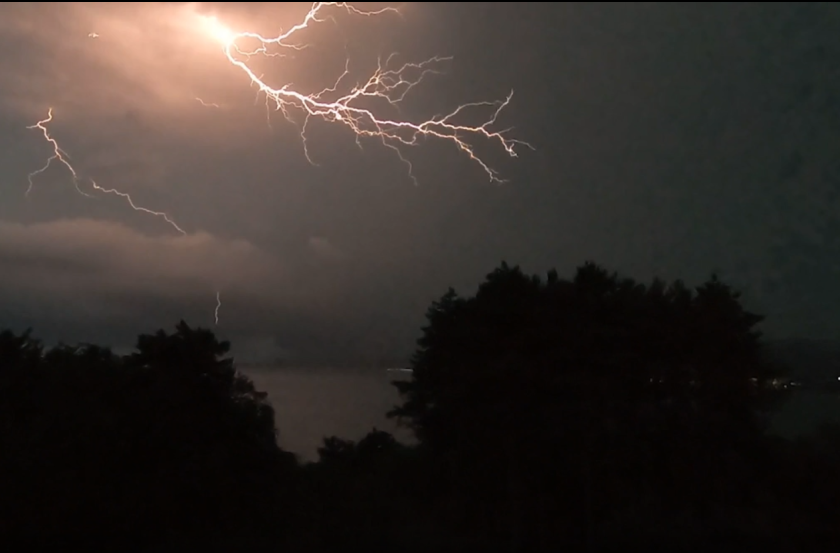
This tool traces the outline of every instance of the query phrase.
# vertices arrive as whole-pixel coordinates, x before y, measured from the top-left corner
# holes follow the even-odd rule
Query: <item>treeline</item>
[[[403,446],[385,432],[374,431],[357,443],[326,437],[317,463],[302,464],[277,445],[274,413],[267,400],[228,358],[229,344],[182,322],[173,331],[139,336],[134,353],[123,357],[96,345],[45,347],[29,334],[0,333],[0,539],[30,548],[138,551],[222,550],[331,551],[355,546],[370,551],[590,551],[647,547],[705,551],[769,546],[796,549],[840,545],[840,432],[830,428],[806,440],[787,441],[767,433],[768,420],[789,392],[773,384],[785,371],[769,362],[757,327],[763,318],[745,310],[736,291],[714,277],[693,290],[680,282],[639,283],[586,263],[568,280],[550,272],[543,280],[502,263],[469,298],[450,291],[431,306],[411,366],[411,379],[395,383],[403,400],[389,415],[412,427],[419,445]]]

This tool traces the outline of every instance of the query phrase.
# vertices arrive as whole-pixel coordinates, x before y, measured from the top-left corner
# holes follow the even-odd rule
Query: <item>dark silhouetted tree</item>
[[[427,551],[451,544],[440,540],[440,534],[430,523],[420,488],[424,485],[418,465],[418,458],[411,449],[397,442],[390,433],[374,429],[357,442],[331,437],[325,438],[323,446],[318,449],[319,461],[307,468],[310,480],[308,496],[315,521],[328,521],[329,531],[316,532],[318,544],[326,551],[333,551],[352,541],[376,550]]]
[[[546,551],[651,546],[703,550],[727,544],[742,550],[761,536],[789,549],[839,543],[836,528],[840,490],[840,434],[835,427],[793,442],[765,433],[768,416],[787,393],[773,385],[774,368],[767,360],[757,327],[762,318],[744,309],[736,292],[714,276],[698,288],[655,280],[645,285],[587,262],[568,280],[551,271],[544,280],[503,264],[489,275],[472,298],[450,291],[432,305],[412,362],[412,378],[397,384],[404,402],[391,412],[413,428],[420,445],[408,447],[376,428],[357,442],[326,437],[317,462],[301,466],[277,445],[273,411],[266,398],[235,366],[227,344],[209,331],[179,323],[174,330],[139,336],[135,352],[123,357],[96,345],[45,347],[28,333],[0,332],[0,537],[39,549],[78,547],[108,551],[254,550],[264,545],[290,551],[334,551],[354,544],[374,551]]]
[[[40,342],[31,337],[31,330],[27,330],[19,336],[8,330],[5,330],[0,333],[0,371],[19,369],[29,369],[34,368],[40,365],[42,359],[43,347]]]
[[[756,326],[762,318],[743,309],[736,292],[715,278],[693,291],[680,282],[641,284],[589,263],[579,268],[571,280],[562,280],[553,271],[545,281],[504,263],[483,282],[474,297],[459,297],[452,289],[430,307],[408,381],[395,382],[405,402],[389,414],[408,423],[430,457],[439,464],[443,482],[455,492],[448,501],[470,502],[473,520],[459,521],[478,525],[490,532],[497,528],[515,549],[551,548],[554,537],[545,534],[551,519],[568,521],[567,533],[578,529],[591,538],[593,526],[652,489],[672,500],[692,498],[692,509],[704,512],[724,495],[741,492],[744,486],[727,477],[725,489],[713,489],[702,476],[734,470],[740,478],[752,461],[746,460],[763,429],[761,416],[778,396],[768,387],[772,374],[763,358]]]
[[[191,328],[182,321],[172,334],[163,331],[138,337],[137,351],[121,359],[107,349],[89,345],[75,347],[60,345],[46,351],[27,335],[0,334],[0,466],[3,477],[0,493],[7,515],[0,520],[0,534],[26,536],[32,545],[53,543],[142,547],[188,537],[190,542],[249,535],[255,528],[283,530],[281,522],[296,506],[294,476],[297,460],[277,446],[273,411],[265,396],[225,356],[230,345],[217,339],[210,331]]]

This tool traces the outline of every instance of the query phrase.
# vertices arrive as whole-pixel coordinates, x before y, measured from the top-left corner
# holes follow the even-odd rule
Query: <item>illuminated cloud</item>
[[[478,149],[512,184],[489,187],[480,169],[449,143],[434,141],[407,150],[421,186],[413,187],[399,158],[372,140],[358,147],[347,125],[310,121],[308,146],[317,167],[306,162],[298,128],[273,111],[270,125],[256,90],[225,58],[220,41],[197,18],[215,16],[228,30],[252,29],[269,37],[299,21],[310,3],[29,3],[0,5],[0,218],[2,229],[0,325],[32,321],[41,334],[56,320],[55,336],[118,340],[111,331],[120,326],[128,336],[181,318],[211,324],[216,290],[221,288],[223,304],[220,332],[234,341],[268,336],[294,351],[381,350],[380,338],[395,329],[410,336],[390,341],[410,350],[427,304],[450,285],[466,293],[502,257],[536,272],[555,265],[563,273],[587,257],[642,277],[653,273],[695,281],[715,268],[756,283],[777,274],[761,293],[769,311],[788,308],[806,322],[833,304],[834,274],[819,267],[836,265],[833,133],[837,127],[836,95],[837,7],[829,3],[757,11],[754,19],[729,2],[710,7],[624,4],[606,10],[599,3],[408,3],[403,18],[337,17],[305,35],[312,48],[287,58],[255,61],[270,87],[290,82],[309,93],[332,85],[351,56],[354,83],[363,84],[380,57],[397,50],[406,62],[453,54],[454,61],[407,100],[397,115],[415,121],[448,111],[463,101],[503,98],[514,87],[517,96],[501,124],[540,148],[512,162],[492,143]],[[118,197],[85,198],[75,193],[66,171],[55,167],[40,177],[27,200],[26,175],[44,164],[50,147],[28,126],[45,117],[48,107],[56,108],[51,130],[85,178],[131,193],[137,204],[169,213],[191,236],[182,239],[156,219],[133,213]],[[814,299],[804,306],[802,290],[813,290]],[[794,228],[801,237],[784,241]],[[781,303],[779,289],[791,290]]]
[[[204,234],[173,238],[145,236],[122,225],[88,220],[64,220],[47,223],[28,225],[0,222],[0,295],[5,303],[25,303],[46,308],[59,304],[66,306],[70,317],[80,314],[72,308],[80,308],[87,317],[106,319],[131,315],[130,310],[137,308],[135,297],[186,305],[211,302],[216,290],[223,289],[246,295],[257,289],[264,293],[272,282],[282,278],[283,271],[276,261],[247,242],[239,240],[223,240]]]
[[[0,221],[0,325],[18,328],[33,326],[37,335],[50,340],[93,340],[124,347],[131,344],[137,333],[170,326],[182,318],[194,325],[214,327],[215,292],[221,291],[222,306],[219,330],[224,337],[232,339],[237,359],[248,361],[282,357],[301,362],[337,363],[340,359],[331,348],[346,352],[364,345],[365,335],[344,335],[350,311],[366,312],[374,306],[346,301],[350,274],[325,272],[307,262],[307,258],[336,262],[347,257],[321,238],[308,242],[308,256],[280,258],[244,240],[219,238],[202,232],[186,236],[148,236],[120,224],[85,219],[65,220],[27,225]],[[340,341],[325,347],[322,336],[342,337]],[[375,321],[366,326],[376,329]]]
[[[236,67],[231,67],[222,49],[228,37],[221,24],[206,26],[216,14],[234,29],[246,20],[274,20],[286,27],[302,16],[291,8],[275,8],[271,18],[242,18],[241,8],[180,3],[128,4],[65,3],[3,6],[0,22],[0,40],[21,54],[0,59],[0,70],[6,77],[0,98],[0,111],[15,130],[14,141],[21,153],[4,179],[11,193],[0,208],[0,320],[54,324],[130,325],[136,331],[182,317],[211,323],[216,291],[222,292],[222,325],[227,332],[263,336],[290,326],[285,344],[300,335],[346,323],[340,299],[360,276],[310,275],[313,260],[336,262],[350,257],[326,238],[308,233],[277,248],[283,229],[306,225],[294,212],[290,223],[268,207],[277,196],[265,183],[281,192],[289,188],[289,168],[308,167],[297,127],[285,123],[283,142],[261,147],[260,141],[273,136],[263,111],[253,108],[254,90]],[[50,108],[55,115],[48,128],[79,173],[79,189],[92,197],[74,196],[71,171],[57,163],[35,179],[31,195],[24,199],[26,174],[41,168],[53,150],[40,133],[25,128],[46,117]],[[285,64],[283,79],[305,80],[316,90],[331,84],[343,68],[346,54],[342,46],[334,63]],[[137,205],[169,214],[188,236],[152,237],[145,232],[170,232],[162,221],[139,219],[121,199],[97,193],[92,184],[130,193]],[[248,225],[272,234],[257,241],[238,240]],[[352,134],[343,129],[348,148],[358,157]],[[225,239],[203,232],[202,228],[222,229]],[[95,220],[103,216],[126,225]],[[260,32],[276,32],[278,28],[258,28]]]

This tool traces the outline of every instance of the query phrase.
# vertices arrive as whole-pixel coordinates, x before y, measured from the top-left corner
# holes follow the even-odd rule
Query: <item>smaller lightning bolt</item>
[[[100,35],[99,34],[95,32],[92,32],[87,35],[87,37],[95,39],[100,37]]]
[[[221,306],[221,299],[220,292],[216,291],[216,304],[214,312],[214,317],[215,325],[219,325],[219,314]]]
[[[195,100],[205,107],[219,108],[222,107],[218,104],[209,102],[205,102],[202,98],[196,97]]]
[[[53,118],[53,111],[51,107],[46,118],[26,128],[40,130],[45,139],[53,147],[53,155],[49,158],[44,166],[28,175],[28,181],[29,185],[26,192],[26,197],[30,193],[34,184],[34,177],[46,171],[54,161],[62,164],[70,171],[75,188],[82,195],[90,198],[94,197],[79,188],[79,176],[70,161],[70,157],[50,134],[46,126]],[[126,200],[130,207],[136,211],[145,213],[162,219],[178,232],[186,237],[187,233],[164,212],[156,211],[137,205],[128,193],[102,187],[90,178],[91,186],[99,192],[116,195]]]
[[[70,156],[60,148],[57,142],[49,133],[46,124],[51,122],[53,118],[53,111],[51,107],[48,111],[48,117],[39,121],[35,124],[27,127],[27,129],[37,129],[41,131],[45,139],[53,148],[53,155],[47,161],[44,166],[28,175],[27,179],[29,185],[25,194],[28,197],[34,185],[34,177],[44,172],[50,167],[53,162],[58,162],[64,165],[71,173],[74,185],[77,191],[84,196],[91,197],[79,188],[79,178],[74,168],[69,162]]]
[[[103,193],[116,195],[126,200],[130,207],[136,211],[146,213],[161,218],[181,234],[186,236],[187,232],[184,230],[164,212],[155,211],[141,206],[136,205],[130,195],[115,189],[107,189],[100,186],[92,179],[90,181],[93,188]]]

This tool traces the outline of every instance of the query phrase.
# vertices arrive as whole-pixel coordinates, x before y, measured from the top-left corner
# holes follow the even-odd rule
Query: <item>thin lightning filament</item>
[[[60,163],[66,167],[71,175],[74,186],[79,193],[87,197],[94,197],[81,189],[79,174],[70,162],[70,157],[59,145],[49,132],[47,126],[53,119],[53,111],[51,107],[46,118],[27,128],[40,131],[53,150],[53,154],[48,159],[44,166],[28,175],[28,187],[26,193],[27,197],[34,186],[34,178],[43,173],[55,162]],[[162,219],[183,236],[187,234],[181,227],[164,212],[156,211],[137,205],[129,194],[112,188],[105,188],[97,184],[93,179],[89,179],[92,188],[100,193],[115,195],[124,199],[133,210],[151,215]]]
[[[221,292],[217,291],[216,294],[216,305],[214,311],[214,319],[215,325],[218,325],[220,320],[220,311],[222,306],[221,297]]]

